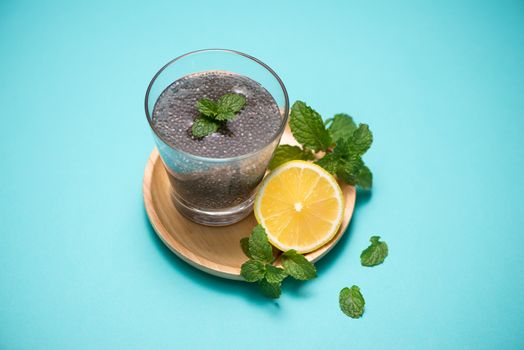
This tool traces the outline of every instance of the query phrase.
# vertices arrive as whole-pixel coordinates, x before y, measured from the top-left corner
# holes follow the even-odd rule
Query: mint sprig
[[[314,157],[312,151],[317,152],[322,151],[323,153],[317,154],[315,163],[319,165],[348,184],[358,186],[365,189],[371,188],[373,179],[372,173],[361,158],[372,144],[373,136],[367,124],[356,125],[351,116],[341,113],[323,123],[319,113],[302,101],[298,101],[293,104],[290,115],[290,127],[294,137],[303,147],[284,145],[278,147],[270,164],[270,169],[291,160],[310,160]]]
[[[246,100],[244,96],[234,93],[229,93],[222,96],[216,101],[204,98],[197,101],[196,106],[200,114],[195,120],[191,129],[193,137],[201,138],[216,132],[225,122],[233,120],[237,117],[237,113],[244,107]]]
[[[316,267],[303,256],[299,254],[294,250],[289,250],[281,255],[283,268],[272,265],[275,259],[273,255],[273,249],[267,238],[267,234],[261,225],[257,225],[252,231],[251,236],[240,239],[240,244],[244,254],[250,259],[241,266],[241,276],[248,282],[257,282],[262,293],[269,298],[278,298],[281,293],[281,286],[283,281],[289,276],[299,280],[308,280],[316,277]]]

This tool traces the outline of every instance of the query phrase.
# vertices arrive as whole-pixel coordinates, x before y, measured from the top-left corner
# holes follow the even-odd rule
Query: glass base
[[[196,208],[181,199],[172,192],[171,197],[175,207],[183,216],[196,223],[208,226],[225,226],[233,224],[243,219],[252,213],[255,196],[255,193],[247,200],[239,205],[224,209],[216,209],[204,210]]]

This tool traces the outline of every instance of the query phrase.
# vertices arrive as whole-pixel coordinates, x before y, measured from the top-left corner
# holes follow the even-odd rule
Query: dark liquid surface
[[[277,104],[268,91],[257,82],[247,77],[231,73],[219,71],[210,71],[186,76],[176,81],[163,91],[159,97],[154,107],[152,120],[155,127],[163,138],[180,150],[196,155],[213,158],[228,158],[250,153],[259,150],[269,143],[278,132],[282,122],[282,118]],[[197,139],[191,136],[190,129],[195,119],[199,114],[195,104],[199,99],[206,98],[214,100],[227,93],[237,93],[246,96],[246,103],[244,107],[237,115],[235,120],[227,122],[226,127],[201,139]]]

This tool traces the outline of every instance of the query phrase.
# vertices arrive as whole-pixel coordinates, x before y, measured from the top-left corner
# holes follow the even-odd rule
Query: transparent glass
[[[145,111],[150,126],[154,133],[155,141],[169,178],[171,185],[171,196],[175,206],[181,214],[198,223],[213,226],[222,226],[232,224],[246,217],[252,210],[256,190],[266,171],[269,162],[285,128],[289,113],[289,102],[286,89],[281,80],[271,68],[256,58],[237,51],[222,49],[208,49],[190,52],[169,62],[157,72],[148,86],[145,98]],[[164,138],[153,122],[152,118],[155,104],[161,93],[175,81],[191,74],[210,71],[222,71],[239,74],[257,82],[269,92],[279,107],[281,120],[278,130],[268,143],[253,152],[230,158],[208,158],[186,152]]]

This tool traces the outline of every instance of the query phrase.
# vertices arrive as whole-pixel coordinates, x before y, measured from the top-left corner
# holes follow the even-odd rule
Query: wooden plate
[[[179,257],[196,268],[220,277],[241,280],[240,267],[247,259],[240,247],[240,239],[249,235],[252,229],[257,223],[253,214],[233,225],[221,227],[211,227],[197,224],[185,218],[176,210],[171,201],[170,194],[170,183],[156,147],[148,158],[143,181],[143,189],[144,201],[147,214],[155,231],[162,241]],[[307,259],[314,262],[320,259],[334,247],[344,233],[350,221],[354,208],[356,194],[355,187],[340,183],[345,199],[345,211],[341,227],[333,239],[320,248],[305,255]],[[284,144],[297,144],[288,128],[280,141]]]

